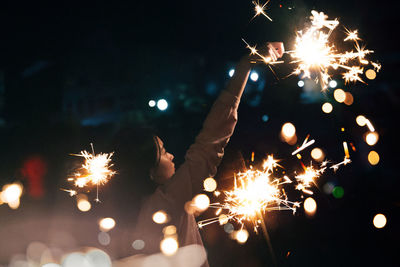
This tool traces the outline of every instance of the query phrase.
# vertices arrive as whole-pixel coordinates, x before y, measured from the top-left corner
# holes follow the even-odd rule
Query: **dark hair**
[[[116,179],[121,179],[122,186],[128,186],[130,190],[140,198],[155,191],[156,185],[150,178],[150,170],[158,165],[160,160],[160,149],[154,129],[147,127],[127,127],[122,129],[115,135],[114,142],[114,156],[115,168],[120,176]]]

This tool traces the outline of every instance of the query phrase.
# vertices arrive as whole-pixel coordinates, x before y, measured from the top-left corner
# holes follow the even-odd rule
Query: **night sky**
[[[254,67],[260,76],[257,82],[249,81],[239,109],[239,121],[217,174],[223,188],[231,185],[226,179],[242,159],[248,164],[252,151],[259,162],[269,153],[280,159],[289,172],[300,169],[299,159],[290,156],[295,147],[281,141],[279,135],[283,123],[292,122],[296,127],[299,145],[309,133],[333,163],[343,160],[343,140],[353,144],[355,148],[350,151],[352,163],[323,175],[313,189],[318,208],[314,217],[307,216],[302,207],[295,214],[285,211],[267,213],[266,222],[278,266],[398,266],[399,211],[398,136],[400,54],[395,39],[398,7],[381,2],[363,1],[297,1],[271,0],[267,10],[273,22],[261,16],[255,18],[251,0],[221,1],[191,1],[57,2],[53,1],[4,3],[0,9],[0,186],[18,181],[25,185],[20,207],[14,211],[5,204],[0,205],[0,267],[7,266],[16,254],[23,255],[30,242],[37,241],[67,252],[87,246],[97,247],[107,252],[113,259],[130,255],[134,251],[120,249],[123,233],[130,230],[132,217],[129,190],[117,181],[110,181],[101,191],[103,203],[93,203],[90,212],[80,212],[76,206],[76,200],[59,189],[69,187],[66,178],[80,161],[69,154],[89,149],[93,142],[97,151],[108,152],[114,134],[123,126],[148,124],[156,127],[179,166],[183,161],[185,152],[196,136],[210,107],[229,79],[228,72],[247,50],[242,38],[252,44],[262,44],[268,41],[283,41],[288,51],[292,46],[296,31],[303,28],[312,9],[324,12],[350,29],[357,29],[367,48],[376,51],[369,57],[383,65],[375,80],[364,79],[367,83],[346,84],[337,76],[338,87],[354,95],[354,103],[350,106],[334,101],[332,89],[325,93],[298,87],[299,77],[289,76],[294,66],[286,63],[274,66],[274,74],[265,64]],[[249,226],[250,237],[244,245],[229,238],[220,225],[212,225],[201,230],[210,266],[273,266],[267,242],[261,234],[256,235]],[[112,242],[107,247],[98,243],[98,219],[107,216],[115,217],[118,226],[110,232]],[[357,126],[355,119],[360,113],[370,119],[379,135],[379,142],[371,148],[364,140],[368,128]],[[385,214],[388,224],[382,229],[375,228],[371,221],[377,213]],[[169,108],[164,111],[148,107],[148,100],[168,100]],[[366,157],[372,149],[380,154],[380,164],[371,167]],[[325,191],[329,186],[342,188],[345,192],[341,197]],[[327,115],[320,110],[324,101],[333,104],[333,112]],[[308,149],[302,156],[306,166],[311,159]],[[213,212],[206,211],[200,218],[209,218]],[[282,60],[289,61],[289,56],[285,54]],[[89,199],[94,198],[93,192],[88,193]],[[288,192],[299,198],[300,193]]]

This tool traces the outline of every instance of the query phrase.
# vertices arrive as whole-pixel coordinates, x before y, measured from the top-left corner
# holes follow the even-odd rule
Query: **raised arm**
[[[224,153],[224,149],[233,133],[237,120],[237,109],[242,95],[248,79],[251,68],[256,60],[256,56],[243,56],[235,68],[235,73],[229,82],[225,90],[223,90],[218,98],[213,105],[194,144],[190,146],[185,157],[185,161],[176,172],[173,178],[161,188],[178,205],[183,206],[185,202],[191,199],[194,195],[200,193],[203,187],[202,184],[205,178],[215,175]],[[283,52],[283,43],[270,43],[266,48],[272,61],[282,56]]]

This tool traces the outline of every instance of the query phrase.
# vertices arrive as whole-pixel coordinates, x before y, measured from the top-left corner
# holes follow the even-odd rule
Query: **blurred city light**
[[[317,207],[317,203],[316,202],[313,198],[309,197],[304,201],[304,208],[305,212],[309,215],[314,215],[316,211]]]
[[[232,77],[234,75],[235,71],[235,69],[230,69],[228,73],[229,77]]]
[[[7,203],[11,209],[16,209],[19,207],[20,203],[20,198],[22,194],[23,190],[23,185],[17,182],[16,183],[8,184],[4,185],[1,192],[0,193],[0,203]]]
[[[362,127],[366,125],[367,120],[365,116],[361,115],[359,115],[358,117],[357,115],[356,122],[357,124]]]
[[[345,104],[349,106],[353,104],[354,100],[354,99],[353,95],[349,92],[347,92],[345,93],[345,97],[344,104]]]
[[[305,84],[303,80],[299,80],[301,81],[297,81],[299,82],[297,83],[299,87],[303,87]]]
[[[372,69],[368,69],[365,73],[366,77],[371,80],[375,79],[376,77],[376,72]]]
[[[344,190],[343,188],[339,186],[335,186],[332,191],[333,196],[338,199],[343,197],[344,195]]]
[[[178,248],[178,243],[176,239],[172,237],[168,237],[164,239],[163,239],[160,244],[160,248],[163,254],[170,256],[174,255],[177,252]]]
[[[284,137],[287,138],[291,138],[295,135],[296,131],[296,129],[294,125],[292,123],[288,122],[284,124],[283,123],[282,129],[281,131]]]
[[[135,240],[132,244],[132,247],[136,250],[142,250],[145,246],[145,242],[143,240],[137,239],[139,240]]]
[[[378,142],[379,136],[377,132],[370,132],[365,136],[365,140],[366,142],[369,146],[373,146]]]
[[[210,201],[209,197],[207,195],[203,194],[198,194],[198,195],[194,197],[193,202],[195,206],[199,211],[203,211],[205,210],[209,207]]]
[[[158,224],[163,224],[167,222],[168,218],[167,213],[162,210],[155,212],[152,217],[153,221]]]
[[[265,114],[262,116],[262,121],[265,122],[267,122],[269,120],[269,116]]]
[[[249,234],[247,230],[243,229],[242,229],[238,231],[237,231],[235,235],[235,237],[238,243],[243,244],[246,242],[249,236]]]
[[[217,184],[216,180],[211,177],[207,178],[206,178],[203,183],[204,189],[204,190],[208,192],[212,192],[216,190],[217,186]]]
[[[340,89],[336,89],[334,92],[334,97],[337,102],[342,103],[345,101],[346,97],[346,92],[345,94],[344,90]]]
[[[331,113],[333,109],[333,108],[332,104],[331,104],[327,102],[323,104],[322,107],[322,111],[325,113]]]
[[[115,220],[113,218],[107,217],[108,218],[104,218],[99,221],[99,226],[101,231],[106,232],[114,228],[116,224]]]
[[[109,234],[105,232],[100,232],[98,235],[98,241],[101,245],[106,246],[110,244],[111,238]]]
[[[165,111],[168,107],[168,103],[165,99],[161,99],[157,101],[157,108],[162,111]]]
[[[91,204],[88,200],[82,199],[81,199],[77,201],[77,206],[80,211],[85,212],[89,211],[91,208]]]
[[[337,86],[337,82],[334,80],[329,81],[329,84],[328,84],[330,88],[336,88]]]
[[[368,155],[368,160],[371,165],[377,165],[379,163],[380,159],[380,158],[379,154],[375,151],[370,151]]]
[[[148,103],[149,107],[155,107],[156,105],[156,101],[154,100],[150,100]]]
[[[323,160],[325,157],[325,155],[323,151],[319,148],[316,148],[312,149],[311,153],[311,157],[315,160],[319,162],[323,161]]]
[[[382,214],[376,214],[373,219],[373,225],[377,228],[381,228],[385,227],[385,226],[387,222],[386,216]]]
[[[164,236],[175,236],[176,234],[177,229],[176,228],[174,225],[169,225],[163,228],[163,232]]]
[[[253,71],[252,71],[250,75],[250,79],[254,82],[256,82],[259,78],[259,76],[257,72]]]

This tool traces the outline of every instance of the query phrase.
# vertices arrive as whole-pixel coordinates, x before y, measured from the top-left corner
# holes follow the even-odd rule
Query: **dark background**
[[[296,31],[302,28],[312,9],[322,11],[351,29],[357,29],[368,48],[375,51],[370,58],[383,64],[382,71],[368,85],[360,83],[345,85],[337,78],[338,86],[352,93],[355,99],[354,104],[349,106],[335,102],[331,90],[326,93],[308,94],[297,86],[298,77],[285,77],[293,70],[290,64],[275,65],[277,80],[267,66],[256,66],[261,78],[256,82],[249,81],[239,111],[239,121],[218,175],[223,178],[241,154],[247,162],[253,150],[258,161],[268,153],[284,160],[281,164],[299,171],[300,163],[289,155],[295,148],[279,140],[279,132],[283,123],[291,121],[296,127],[300,144],[308,133],[326,153],[328,159],[337,162],[343,159],[342,141],[352,142],[357,151],[351,151],[352,163],[320,178],[314,197],[318,204],[317,214],[310,218],[300,209],[294,216],[289,212],[271,212],[266,219],[278,266],[398,266],[399,211],[400,205],[397,166],[398,162],[399,68],[400,55],[395,41],[398,7],[394,3],[362,1],[294,1],[272,0],[267,11],[273,22],[261,16],[252,19],[254,13],[251,1],[186,1],[66,2],[21,2],[5,3],[0,9],[0,186],[18,180],[24,184],[25,190],[19,210],[10,210],[6,204],[0,205],[0,265],[8,263],[14,254],[24,252],[28,243],[35,240],[47,242],[50,234],[45,230],[61,228],[74,240],[67,248],[90,245],[99,247],[115,258],[125,256],[115,248],[118,238],[108,247],[97,243],[97,219],[104,216],[115,216],[118,225],[124,226],[124,216],[129,217],[129,203],[107,204],[107,191],[118,190],[105,188],[104,204],[97,204],[87,213],[78,212],[74,199],[58,189],[68,186],[65,179],[77,160],[68,154],[90,149],[91,141],[98,152],[105,149],[119,127],[146,122],[157,127],[169,150],[175,155],[176,163],[182,163],[185,151],[194,139],[211,105],[228,80],[228,72],[242,55],[248,53],[241,37],[253,44],[261,44],[267,41],[283,41],[289,51]],[[201,230],[211,266],[268,266],[272,263],[267,244],[261,234],[257,235],[251,231],[247,244],[241,245],[230,239],[221,226],[213,225]],[[372,149],[364,142],[363,136],[368,130],[355,124],[355,117],[361,113],[372,121],[380,136],[379,142]],[[32,183],[27,174],[31,161],[40,165],[41,182]],[[164,112],[148,107],[148,100],[166,98],[170,107]],[[321,190],[326,183],[343,187],[345,196],[338,198]],[[384,229],[376,229],[371,222],[376,213],[384,213],[389,221]],[[370,150],[376,150],[382,159],[377,166],[371,166],[366,159]],[[321,104],[326,101],[332,103],[335,109],[329,114],[322,113]],[[266,122],[262,120],[263,115],[269,116]],[[112,181],[104,187],[113,187]],[[308,154],[304,162],[311,160]]]

